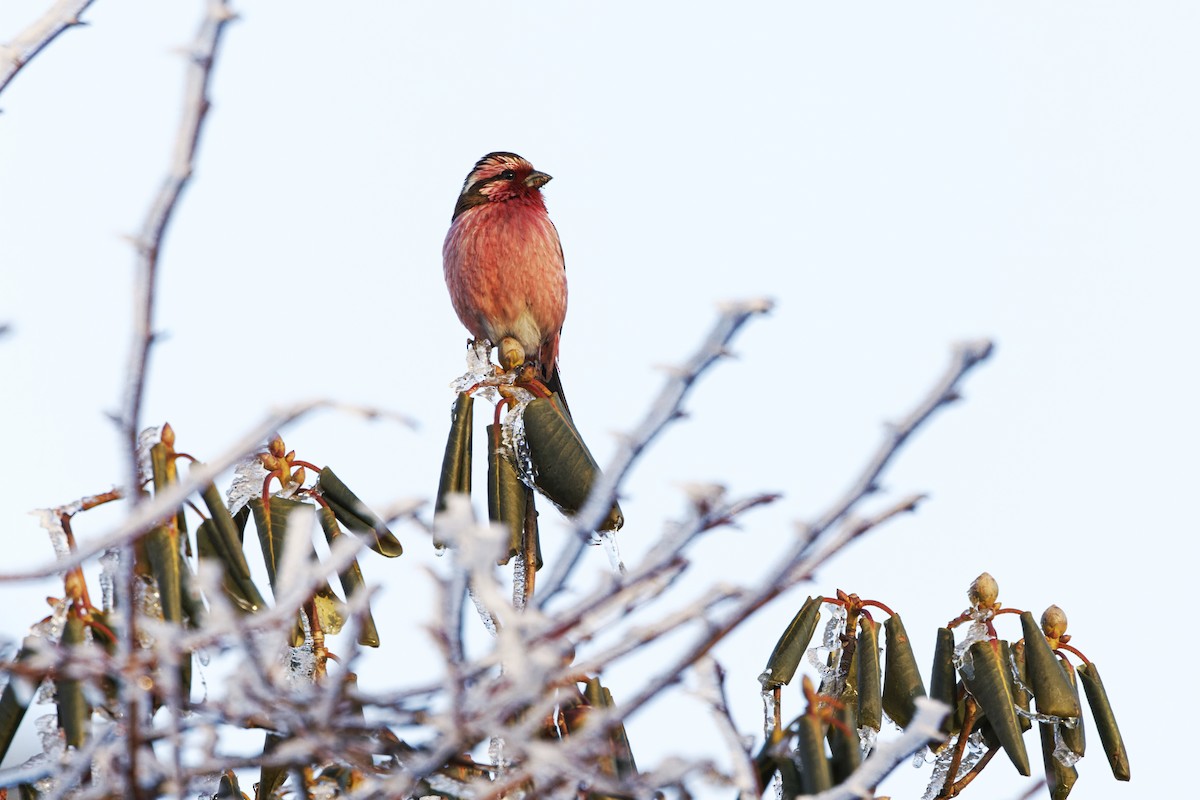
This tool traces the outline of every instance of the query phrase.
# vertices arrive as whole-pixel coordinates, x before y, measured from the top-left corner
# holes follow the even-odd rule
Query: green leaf
[[[356,559],[351,562],[349,567],[339,573],[339,579],[345,595],[348,601],[357,591],[365,590],[365,581],[358,561]],[[332,548],[336,539],[342,535],[335,516],[331,509],[323,507],[318,509],[318,518],[328,544]],[[357,640],[360,645],[378,647],[380,642],[378,632],[369,608],[361,622]]]
[[[1094,661],[1078,667],[1077,672],[1082,684],[1107,758],[1114,776],[1117,780],[1130,781],[1130,766],[1126,749],[1097,666]]]
[[[1014,706],[1010,674],[1001,654],[1001,642],[984,640],[974,642],[964,655],[960,673],[967,688],[986,715],[1001,745],[1020,774],[1027,776],[1031,774],[1028,756],[1022,737]]]
[[[1079,717],[1081,712],[1077,695],[1072,688],[1066,673],[1031,612],[1026,611],[1020,615],[1025,644],[1025,658],[1030,688],[1033,692],[1038,712],[1059,717]]]
[[[934,658],[931,672],[930,697],[943,703],[952,709],[958,709],[957,689],[957,676],[954,664],[955,641],[953,631],[944,627],[937,630]],[[942,723],[942,731],[948,734],[957,733],[962,725],[958,713],[950,713]]]
[[[85,701],[82,683],[79,679],[62,677],[61,675],[54,679],[58,721],[59,727],[63,729],[67,746],[78,748],[82,746],[89,736],[92,707]],[[65,661],[85,642],[85,622],[74,613],[69,612],[63,630],[60,646]]]
[[[390,531],[384,522],[369,509],[329,468],[325,467],[319,474],[317,488],[340,522],[353,532],[368,535],[367,546],[384,557],[392,558],[401,555],[403,551],[402,545]]]
[[[490,445],[488,463],[488,499],[489,519],[505,526],[509,533],[509,545],[505,556],[498,561],[505,565],[512,557],[524,552],[524,539],[526,535],[533,536],[537,570],[541,568],[542,562],[536,522],[536,513],[530,514],[529,504],[532,499],[532,493],[521,481],[512,462],[500,442],[500,431],[495,425],[489,425],[486,430]]]
[[[569,417],[562,411],[557,394],[547,398],[538,398],[527,405],[524,414],[525,433],[534,469],[534,480],[539,490],[568,515],[577,514],[582,508],[600,471],[598,466]],[[616,531],[623,525],[624,519],[618,504],[614,503],[605,519],[598,528],[602,531]]]
[[[442,468],[437,495],[435,510],[439,512],[445,510],[445,497],[451,493],[470,494],[472,461],[471,447],[473,434],[473,398],[465,392],[459,394],[452,412],[452,421],[444,453]]]
[[[885,652],[885,664],[882,705],[889,717],[902,727],[907,727],[915,712],[915,699],[927,695],[913,652],[909,638],[899,614],[892,614],[884,624]]]
[[[858,727],[870,727],[878,732],[882,726],[882,692],[878,637],[880,625],[864,616],[860,621],[860,628],[856,651],[857,661]]]
[[[815,597],[808,597],[778,641],[768,660],[766,667],[760,679],[764,689],[789,684],[808,648],[818,622],[823,598],[819,595]]]

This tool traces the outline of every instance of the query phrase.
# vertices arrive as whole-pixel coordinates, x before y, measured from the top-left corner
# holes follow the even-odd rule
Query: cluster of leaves
[[[0,698],[0,760],[5,756],[40,684],[42,700],[52,700],[57,712],[44,740],[47,755],[36,757],[26,775],[37,779],[12,784],[21,797],[57,796],[72,788],[56,761],[78,762],[81,785],[104,783],[106,763],[99,759],[89,770],[86,754],[121,737],[154,741],[152,716],[163,706],[202,725],[214,721],[264,731],[264,742],[252,795],[258,800],[288,796],[337,796],[360,785],[364,774],[386,772],[420,751],[402,742],[387,726],[367,724],[350,663],[331,652],[325,638],[347,630],[355,646],[379,647],[380,641],[357,553],[362,545],[389,559],[402,555],[403,547],[391,530],[328,468],[298,459],[277,436],[241,465],[227,498],[210,482],[197,493],[204,509],[190,502],[175,509],[134,542],[131,587],[122,586],[114,558],[107,558],[102,576],[103,599],[99,607],[92,602],[82,566],[65,572],[63,598],[50,598],[56,612],[33,628],[18,653],[2,668],[10,677]],[[274,629],[284,635],[250,643],[268,665],[261,706],[270,706],[282,687],[330,688],[337,732],[357,736],[360,752],[331,746],[323,759],[285,754],[293,729],[251,709],[235,715],[193,695],[193,659],[197,652],[231,630],[249,639]],[[596,677],[577,675],[562,686],[555,712],[540,723],[540,737],[563,738],[585,727],[591,710],[612,708],[612,696]],[[147,485],[156,496],[179,486],[178,462],[199,463],[189,454],[175,451],[175,432],[166,425],[143,434]],[[76,549],[70,521],[78,513],[123,497],[116,489],[41,514],[63,557]],[[610,747],[595,758],[600,770],[619,779],[637,773],[622,725],[604,729]],[[453,782],[488,778],[492,768],[455,753],[432,771]],[[252,518],[275,605],[270,606],[252,576],[245,552],[247,525]],[[234,770],[223,770],[215,797],[245,797]],[[118,651],[125,627],[133,621],[141,651],[131,657]],[[311,540],[314,514],[329,547],[327,563],[321,565]],[[140,718],[128,701],[133,686],[145,691],[150,702]],[[145,793],[155,795],[170,788],[163,774]],[[325,576],[337,572],[343,595],[338,595]],[[418,795],[435,793],[427,778],[416,787]],[[187,519],[199,516],[192,541]],[[331,674],[329,664],[341,661],[342,669]],[[122,616],[129,598],[135,613]],[[303,707],[305,696],[291,698]]]
[[[1126,750],[1096,665],[1069,643],[1065,614],[1055,605],[1045,611],[1039,628],[1030,612],[1000,606],[996,581],[986,572],[973,582],[968,593],[970,607],[938,631],[928,694],[901,617],[881,602],[838,591],[836,597],[809,597],[780,638],[761,677],[769,715],[769,738],[755,760],[761,784],[778,774],[785,796],[823,791],[849,778],[873,748],[886,719],[903,728],[913,720],[918,698],[929,696],[949,707],[939,736],[929,742],[934,767],[926,799],[955,797],[979,775],[997,752],[1004,751],[1022,776],[1031,774],[1022,734],[1038,723],[1047,783],[1052,799],[1066,799],[1078,776],[1074,765],[1084,754],[1084,729],[1076,675],[1083,684],[1111,771],[1119,781],[1131,778]],[[805,655],[820,671],[819,688],[807,676],[802,679],[804,711],[784,727],[781,709],[782,687],[790,683]],[[1023,638],[1012,644],[998,637],[992,619],[1001,614],[1020,614]],[[823,604],[831,611],[820,645],[810,648]],[[968,634],[956,644],[953,628],[970,621]],[[873,619],[871,607],[889,615],[882,625]],[[1083,662],[1074,668],[1068,654]]]

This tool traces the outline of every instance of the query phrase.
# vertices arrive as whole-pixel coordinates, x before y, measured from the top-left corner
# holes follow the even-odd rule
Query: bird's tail
[[[559,366],[555,360],[551,365],[548,371],[548,375],[543,382],[550,391],[557,394],[562,407],[568,418],[572,416],[561,382],[561,375]]]

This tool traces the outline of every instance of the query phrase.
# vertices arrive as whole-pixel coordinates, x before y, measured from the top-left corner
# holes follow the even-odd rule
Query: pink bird
[[[465,179],[443,247],[444,273],[454,310],[474,338],[487,339],[500,348],[500,363],[507,369],[532,362],[536,376],[552,391],[561,392],[557,366],[559,341],[567,306],[567,289],[563,254],[556,228],[548,216],[541,189],[552,177],[535,169],[529,161],[511,152],[492,152],[480,159]]]

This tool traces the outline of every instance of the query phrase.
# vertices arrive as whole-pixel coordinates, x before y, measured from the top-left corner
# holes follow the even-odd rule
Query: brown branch
[[[639,456],[668,424],[682,416],[682,403],[700,375],[720,359],[729,355],[728,346],[741,327],[753,317],[770,312],[773,302],[764,298],[725,304],[721,309],[721,315],[702,345],[683,366],[673,371],[647,415],[633,433],[623,439],[617,454],[592,487],[588,500],[577,516],[572,520],[575,534],[555,562],[555,566],[536,605],[544,609],[547,602],[560,591],[576,565],[584,547],[607,514],[619,491],[621,483]]]
[[[823,534],[844,517],[865,497],[876,490],[878,478],[908,438],[941,407],[959,398],[957,386],[968,372],[990,355],[993,346],[987,340],[956,345],[949,367],[931,391],[901,423],[894,426],[849,490],[814,522],[802,527],[802,534],[792,550],[761,583],[764,588],[742,601],[721,621],[710,626],[661,673],[647,683],[639,693],[622,705],[623,717],[631,714],[676,680],[681,673],[700,658],[752,614],[808,574],[806,556]]]
[[[0,94],[25,66],[52,41],[69,28],[85,24],[78,17],[90,6],[94,0],[57,0],[41,17],[19,33],[9,42],[0,46]]]
[[[149,355],[154,339],[154,310],[159,259],[166,230],[180,198],[194,171],[196,153],[203,124],[210,106],[208,90],[217,52],[225,27],[235,16],[226,0],[207,0],[206,12],[195,40],[190,47],[183,110],[168,171],[150,207],[137,240],[137,278],[134,308],[135,321],[122,423],[129,450],[129,483],[132,498],[138,501],[139,467],[137,461],[137,443]]]

